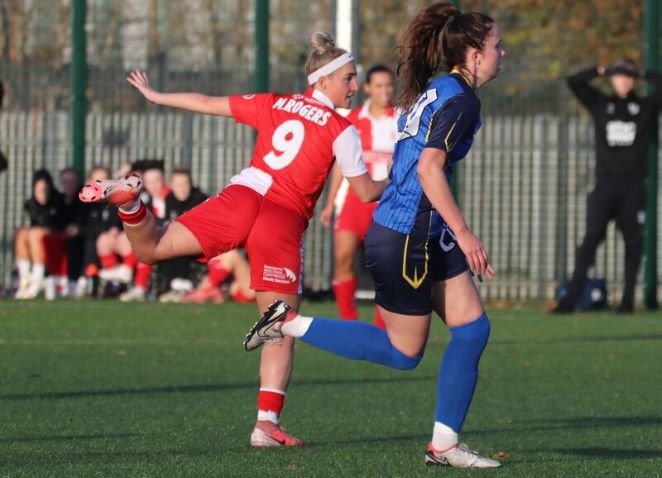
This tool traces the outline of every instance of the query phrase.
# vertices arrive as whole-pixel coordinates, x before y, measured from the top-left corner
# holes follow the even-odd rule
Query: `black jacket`
[[[24,209],[29,219],[30,226],[34,227],[38,226],[43,227],[55,232],[62,232],[67,224],[67,217],[65,213],[65,209],[64,196],[57,191],[53,191],[47,204],[41,205],[33,198],[28,199],[24,205]]]
[[[178,201],[171,191],[165,198],[165,220],[173,220],[185,212],[191,209],[206,200],[207,196],[198,189],[198,188],[193,187],[190,196],[184,201]]]
[[[121,230],[122,224],[117,215],[117,207],[103,203],[87,203],[82,205],[79,225],[82,235],[89,238],[97,237],[101,233],[115,227]]]
[[[662,76],[648,71],[644,77],[655,85],[655,93],[642,98],[633,92],[626,98],[620,98],[614,95],[606,95],[589,83],[598,75],[597,68],[592,68],[570,76],[567,81],[571,90],[592,115],[595,126],[596,148],[596,178],[627,178],[642,179],[646,177],[647,154],[652,132],[653,120],[662,106]]]

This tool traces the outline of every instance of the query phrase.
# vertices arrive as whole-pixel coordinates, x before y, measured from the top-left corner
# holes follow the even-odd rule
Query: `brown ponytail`
[[[482,49],[494,23],[493,19],[481,13],[462,13],[451,3],[441,2],[421,10],[409,24],[402,37],[400,49],[400,61],[397,74],[402,77],[402,87],[401,92],[395,103],[404,111],[409,111],[425,88],[429,80],[442,71],[451,71],[455,66],[464,67],[468,48]]]

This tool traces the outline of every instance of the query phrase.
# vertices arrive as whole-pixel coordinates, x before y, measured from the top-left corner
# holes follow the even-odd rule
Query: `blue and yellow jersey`
[[[424,148],[436,148],[447,152],[445,172],[449,182],[451,177],[453,165],[466,156],[472,144],[474,135],[480,127],[480,101],[463,76],[453,71],[450,75],[434,79],[429,84],[426,90],[407,114],[400,117],[398,121],[398,129],[399,135],[393,156],[393,163],[390,174],[390,183],[384,192],[373,217],[374,222],[390,229],[406,234],[410,234],[416,223],[423,221],[429,236],[435,236],[441,233],[443,222],[423,192],[417,173],[418,160]]]

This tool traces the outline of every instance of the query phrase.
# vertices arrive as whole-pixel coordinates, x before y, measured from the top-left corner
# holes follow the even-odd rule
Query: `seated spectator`
[[[220,287],[227,279],[232,278],[229,288],[229,296],[237,302],[246,303],[255,301],[255,291],[250,288],[250,271],[248,261],[240,251],[236,249],[212,258],[208,264],[208,273],[202,281],[198,288],[181,298],[181,303],[222,303],[225,299]]]
[[[19,282],[18,288],[15,294],[16,299],[29,299],[36,298],[43,289],[46,269],[46,257],[44,243],[44,237],[52,232],[61,233],[65,225],[65,218],[62,213],[64,206],[64,198],[54,187],[52,176],[46,169],[40,169],[33,174],[31,196],[26,202],[24,208],[29,220],[29,226],[22,227],[17,230],[15,240],[15,253]]]
[[[144,189],[142,199],[145,205],[151,210],[159,225],[165,224],[165,199],[170,191],[166,183],[164,172],[164,160],[139,160],[133,164],[133,173],[137,173],[141,175],[144,183]],[[153,271],[152,265],[137,262],[132,286],[119,297],[121,301],[125,302],[145,300],[148,291],[150,287],[150,281]]]
[[[134,271],[138,262],[134,254],[130,244],[121,229],[121,222],[101,232],[98,236],[96,242],[96,250],[101,268],[98,272],[99,279],[109,282],[115,282],[130,285],[133,281]],[[119,176],[125,176],[129,174],[138,174],[142,176],[144,172],[140,161],[132,164],[127,163],[122,165],[116,174]],[[148,276],[152,273],[150,269]]]
[[[66,297],[75,292],[77,280],[82,275],[83,243],[80,233],[80,224],[82,216],[83,205],[78,198],[78,191],[83,187],[79,172],[74,168],[68,167],[60,171],[59,178],[60,188],[64,201],[62,213],[65,226],[64,233],[52,233],[45,236],[46,262],[49,276],[46,282],[45,295],[47,299],[55,298],[56,294],[61,297]]]
[[[159,296],[160,302],[178,302],[184,293],[189,292],[193,289],[191,280],[195,274],[195,269],[198,264],[193,258],[182,257],[162,262],[157,266],[157,290],[168,290]],[[175,169],[172,173],[170,183],[170,192],[165,199],[165,217],[167,221],[171,221],[206,200],[207,196],[192,184],[192,179],[189,171],[185,169]]]
[[[124,233],[118,230],[110,230],[100,235],[97,244],[97,251],[102,268],[99,272],[99,278],[105,281],[132,284],[127,291],[120,295],[120,301],[138,301],[145,300],[148,291],[153,270],[153,266],[138,262]],[[170,191],[165,183],[163,161],[155,160],[141,160],[132,164],[130,173],[142,175],[144,183],[144,190],[142,200],[152,211],[157,220],[162,224],[165,218],[165,199]],[[121,259],[121,264],[118,260],[119,255]]]
[[[116,236],[121,230],[122,225],[115,211],[116,207],[98,203],[86,203],[82,205],[79,232],[82,243],[81,251],[82,255],[82,275],[78,280],[75,293],[75,297],[82,297],[92,290],[93,281],[98,275],[100,264],[97,252],[97,242],[100,235],[109,232],[111,237]],[[88,182],[110,179],[110,172],[106,167],[98,166],[89,171]],[[111,249],[107,246],[106,250]]]

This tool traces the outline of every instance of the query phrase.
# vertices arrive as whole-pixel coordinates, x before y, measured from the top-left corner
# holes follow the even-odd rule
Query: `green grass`
[[[414,372],[400,372],[369,364],[347,361],[299,344],[284,420],[287,427],[310,443],[302,450],[252,450],[247,443],[255,416],[256,376],[259,354],[243,352],[241,338],[256,316],[253,305],[190,306],[153,304],[127,305],[109,301],[85,302],[23,303],[0,301],[0,476],[220,476],[391,477],[434,476],[521,476],[525,477],[662,476],[662,316],[642,313],[628,318],[606,313],[553,318],[536,309],[492,310],[492,339],[483,358],[477,393],[462,436],[472,447],[490,455],[502,451],[504,466],[498,470],[427,469],[421,460],[431,432],[438,361],[449,334],[435,323],[425,358]],[[333,304],[304,304],[307,313],[334,314]]]

